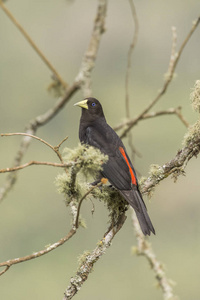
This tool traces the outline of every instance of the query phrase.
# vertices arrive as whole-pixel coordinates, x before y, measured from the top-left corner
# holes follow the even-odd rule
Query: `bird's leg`
[[[95,180],[94,182],[90,183],[90,185],[94,186],[101,182],[101,179],[97,179],[99,180]]]
[[[90,183],[90,185],[94,186],[101,182],[101,179],[104,177],[100,174],[102,173],[98,173],[96,176],[96,180],[94,182]]]

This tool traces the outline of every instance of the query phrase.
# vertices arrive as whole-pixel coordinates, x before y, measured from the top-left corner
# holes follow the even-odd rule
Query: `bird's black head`
[[[81,116],[82,121],[88,122],[92,122],[95,121],[100,118],[105,118],[104,115],[102,107],[99,101],[95,98],[90,97],[85,99],[84,100],[79,102],[73,105],[80,106],[82,109],[82,118]]]

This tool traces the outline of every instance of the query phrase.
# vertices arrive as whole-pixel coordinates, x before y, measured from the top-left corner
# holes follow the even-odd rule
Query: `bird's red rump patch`
[[[126,162],[127,166],[128,164],[130,174],[131,176],[132,183],[135,185],[137,185],[136,179],[133,171],[131,167],[125,152],[123,148],[121,147],[119,147],[119,149]]]

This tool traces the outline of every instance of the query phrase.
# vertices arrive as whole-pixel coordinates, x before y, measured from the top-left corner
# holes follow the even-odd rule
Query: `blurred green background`
[[[147,206],[157,234],[149,237],[157,256],[165,264],[167,276],[176,282],[175,293],[183,300],[199,300],[200,256],[200,223],[199,158],[193,159],[188,164],[185,177],[179,177],[176,184],[169,178],[160,184]],[[57,241],[67,233],[70,227],[70,217],[63,200],[63,196],[58,194],[54,183],[56,175],[62,170],[49,167],[35,166],[20,171],[17,183],[1,204],[0,215],[0,261],[23,256],[44,248],[47,244]],[[179,0],[159,1],[140,1],[135,1],[140,26],[138,43],[134,52],[130,87],[131,103],[131,117],[136,116],[155,96],[163,83],[164,74],[167,70],[170,55],[172,38],[171,27],[176,25],[179,47],[192,25],[192,21],[198,17],[200,12],[199,0],[183,1]],[[82,1],[19,0],[4,3],[11,11],[67,82],[72,83],[78,72],[82,58],[88,44],[96,11],[97,1],[86,0]],[[22,132],[29,120],[44,112],[56,102],[54,95],[47,92],[47,88],[50,83],[50,72],[1,9],[0,12],[0,132]],[[92,250],[107,228],[107,212],[102,203],[95,202],[95,215],[91,215],[92,204],[88,201],[82,205],[82,215],[86,220],[88,228],[80,230],[68,243],[41,258],[14,266],[0,278],[0,299],[12,300],[41,299],[62,299],[64,291],[77,268],[77,257],[85,250]],[[157,288],[153,272],[144,258],[131,255],[131,248],[136,242],[131,223],[130,213],[125,225],[113,241],[113,245],[95,266],[93,272],[75,299],[110,299],[163,299],[162,293]],[[128,1],[113,1],[109,1],[106,23],[106,32],[103,36],[93,76],[93,96],[101,100],[108,122],[112,127],[118,124],[125,118],[125,76],[128,50],[133,34],[133,22]],[[163,164],[174,157],[182,142],[186,129],[175,116],[164,116],[139,123],[133,130],[134,143],[142,158],[135,157],[135,168],[146,177],[151,163]],[[177,76],[173,81],[167,93],[155,107],[155,111],[172,107],[182,106],[184,116],[192,125],[199,116],[191,110],[189,95],[196,79],[200,79],[200,28],[198,28],[185,49],[176,72]],[[83,98],[80,91],[53,120],[37,131],[37,135],[55,146],[68,134],[70,139],[64,144],[68,147],[75,147],[78,142],[78,128],[80,111],[72,105]],[[10,167],[20,142],[20,137],[0,138],[0,168]],[[37,141],[33,141],[23,161],[36,160],[57,162],[57,158],[52,151]],[[0,175],[0,184],[3,185],[6,178],[5,174]]]

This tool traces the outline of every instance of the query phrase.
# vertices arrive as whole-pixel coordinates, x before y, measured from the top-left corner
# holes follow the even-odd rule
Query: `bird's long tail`
[[[149,235],[152,233],[151,232],[155,234],[155,230],[150,219],[149,215],[148,215],[146,206],[144,202],[140,193],[137,188],[136,189],[128,190],[120,190],[120,192],[122,195],[134,209],[140,225],[142,231],[144,235]]]

